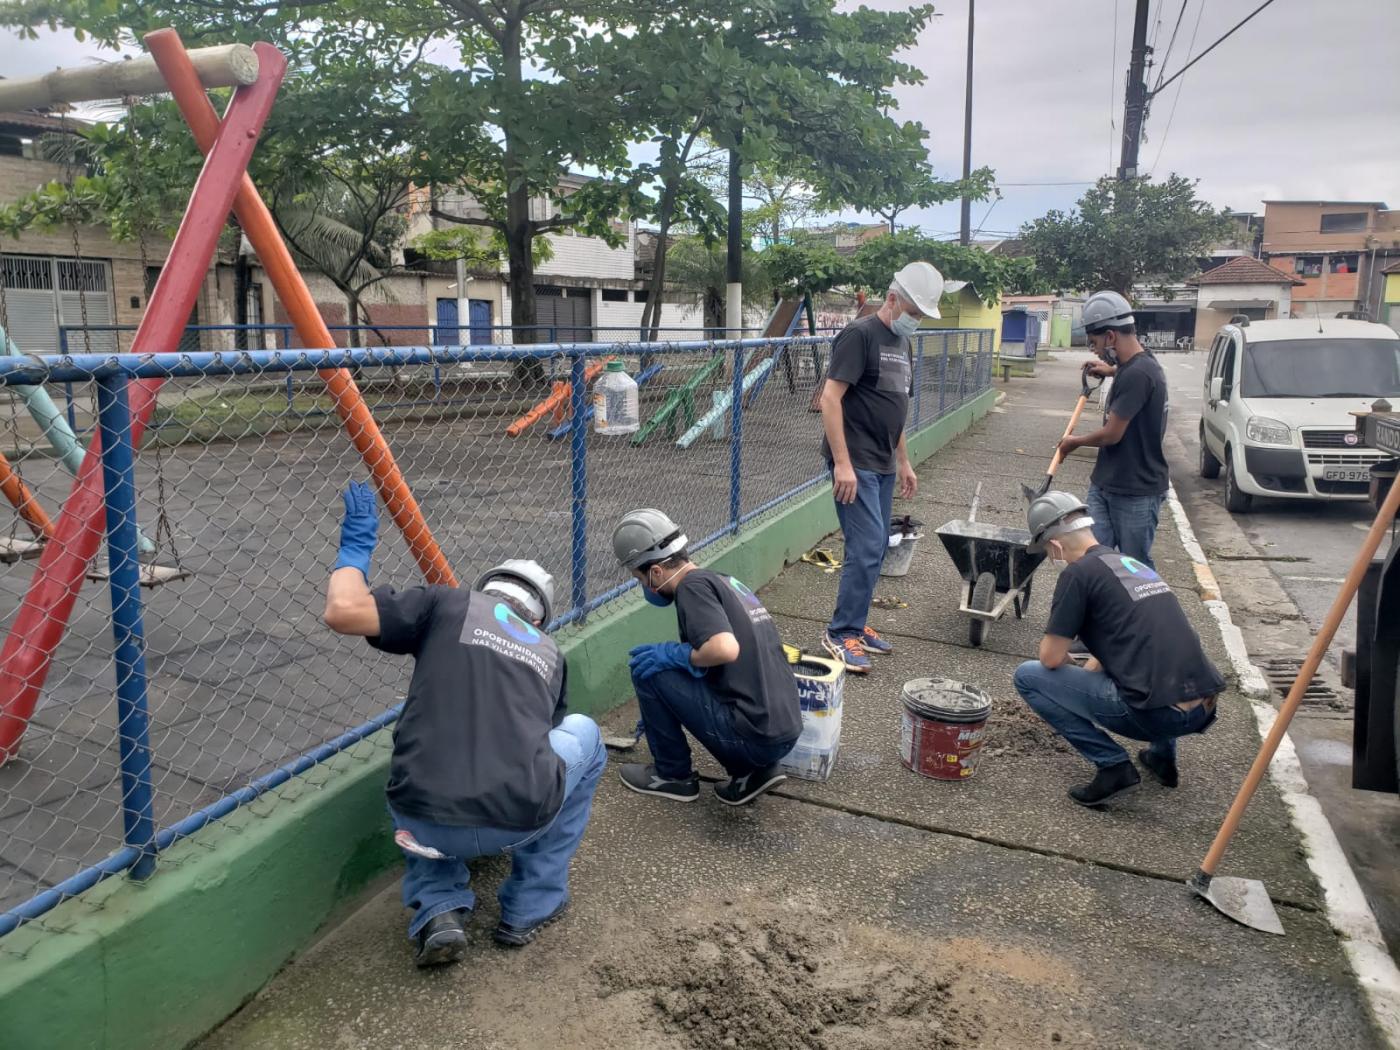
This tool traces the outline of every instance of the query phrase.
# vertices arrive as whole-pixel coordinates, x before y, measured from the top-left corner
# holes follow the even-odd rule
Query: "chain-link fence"
[[[0,542],[5,637],[0,662],[0,822],[0,935],[27,920],[53,924],[52,906],[118,870],[149,876],[158,851],[214,819],[250,822],[271,802],[245,803],[393,720],[409,671],[406,663],[329,632],[321,622],[326,579],[336,557],[342,488],[375,460],[382,490],[390,451],[431,535],[413,550],[385,511],[371,582],[413,585],[438,548],[461,585],[505,557],[535,557],[555,574],[562,631],[631,590],[610,551],[610,527],[631,506],[656,505],[675,515],[701,550],[825,479],[814,399],[830,351],[828,337],[776,341],[628,343],[529,348],[436,346],[388,350],[207,352],[142,356],[0,359],[5,438],[0,472],[10,516]],[[916,336],[910,429],[924,427],[988,388],[991,374],[991,331],[947,331]],[[608,358],[619,358],[640,384],[641,430],[623,437],[592,432],[587,390]],[[103,448],[73,481],[74,459],[55,456],[51,417],[32,414],[26,395],[42,389],[61,407],[65,383],[96,413],[77,422],[99,428]],[[345,366],[375,423],[346,424],[348,401],[328,388]]]

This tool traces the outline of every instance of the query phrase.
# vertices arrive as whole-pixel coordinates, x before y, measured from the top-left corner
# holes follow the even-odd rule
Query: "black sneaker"
[[[1177,766],[1173,760],[1160,758],[1149,748],[1138,751],[1138,760],[1154,779],[1167,788],[1176,788],[1179,784],[1179,774]]]
[[[464,956],[467,945],[463,916],[470,913],[459,910],[442,913],[430,919],[417,935],[418,948],[415,957],[415,962],[419,969],[456,962]]]
[[[1068,793],[1070,798],[1081,805],[1088,807],[1097,807],[1136,788],[1140,782],[1140,776],[1131,761],[1126,760],[1112,766],[1099,769],[1092,781],[1087,784],[1071,789]]]
[[[562,917],[567,910],[569,902],[567,900],[547,917],[532,925],[523,927],[511,925],[503,920],[499,922],[494,932],[494,938],[497,943],[509,947],[522,947],[529,944],[541,930]]]
[[[620,766],[619,775],[624,786],[638,793],[658,796],[681,802],[692,802],[699,798],[700,792],[699,779],[693,772],[688,779],[678,780],[668,780],[657,775],[654,765],[648,764],[631,763]]]
[[[733,806],[740,806],[751,802],[768,790],[785,780],[786,775],[777,764],[729,779],[726,783],[716,785],[715,793],[721,802]]]

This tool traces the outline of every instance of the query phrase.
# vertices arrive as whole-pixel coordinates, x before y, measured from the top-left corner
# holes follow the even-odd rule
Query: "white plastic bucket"
[[[912,534],[894,533],[889,536],[889,544],[882,565],[880,575],[887,577],[899,577],[909,574],[918,541],[924,536],[920,531]]]

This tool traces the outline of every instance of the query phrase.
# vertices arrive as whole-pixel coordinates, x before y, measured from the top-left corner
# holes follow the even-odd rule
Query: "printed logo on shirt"
[[[514,639],[525,644],[534,645],[538,643],[542,636],[537,629],[512,611],[503,603],[496,603],[494,610],[494,617],[504,630]]]
[[[747,614],[751,623],[755,625],[771,621],[771,615],[763,606],[756,594],[739,580],[731,576],[727,580],[746,607]]]
[[[483,648],[497,655],[526,665],[554,688],[560,669],[560,655],[558,649],[543,633],[511,611],[508,606],[478,592],[472,592],[459,640],[464,645]]]
[[[1132,557],[1112,552],[1103,552],[1099,554],[1101,560],[1111,571],[1133,602],[1157,595],[1170,592],[1170,588],[1153,569]]]
[[[876,388],[881,391],[909,393],[911,382],[911,370],[908,355],[902,346],[881,348],[880,357],[880,370]]]

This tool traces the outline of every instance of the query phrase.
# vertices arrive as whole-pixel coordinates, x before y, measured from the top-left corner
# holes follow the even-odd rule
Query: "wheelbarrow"
[[[1030,602],[1033,574],[1045,558],[1045,553],[1029,553],[1030,534],[1027,530],[975,521],[975,516],[981,487],[979,483],[967,520],[952,520],[935,530],[963,580],[959,611],[969,617],[969,642],[978,647],[984,642],[988,623],[1000,619],[1010,607],[1018,619],[1024,616]]]

